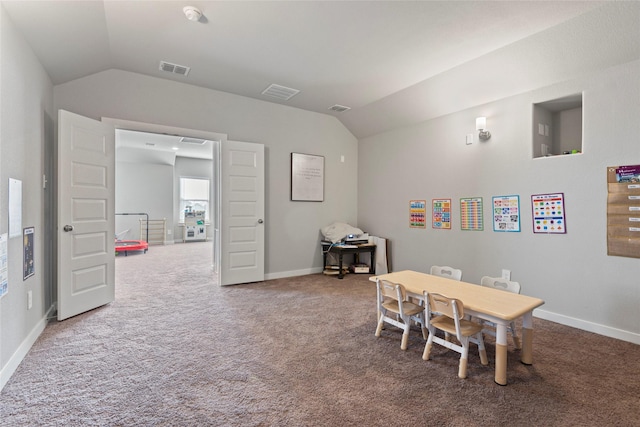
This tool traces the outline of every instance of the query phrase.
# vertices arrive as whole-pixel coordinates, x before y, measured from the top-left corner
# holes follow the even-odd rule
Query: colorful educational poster
[[[35,274],[34,253],[34,245],[35,227],[29,227],[24,229],[23,234],[23,249],[24,253],[23,260],[23,281]]]
[[[559,234],[566,233],[566,225],[565,214],[564,197],[563,193],[557,193],[553,194],[531,195],[533,216],[533,233]]]
[[[483,202],[482,197],[477,197],[473,198],[460,198],[461,230],[470,231],[483,231]]]
[[[410,200],[410,228],[426,228],[426,200]]]
[[[510,195],[508,196],[495,196],[492,198],[493,204],[493,227],[494,231],[507,232],[520,232],[520,220],[519,199],[519,195]]]
[[[451,199],[432,199],[432,227],[435,229],[451,229]]]

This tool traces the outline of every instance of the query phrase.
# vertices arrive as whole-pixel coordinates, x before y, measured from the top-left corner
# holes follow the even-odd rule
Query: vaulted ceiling
[[[464,65],[603,6],[606,2],[584,1],[270,1],[1,1],[8,15],[31,46],[56,85],[112,68],[134,72],[336,116],[359,138],[386,130],[414,117],[416,106],[405,102],[424,95],[425,82],[434,82]],[[262,93],[271,83],[301,91],[288,100],[281,100]],[[191,68],[186,76],[159,70],[161,60]],[[197,22],[187,20],[182,9],[188,5],[198,7],[204,16]],[[328,109],[337,104],[351,108],[340,114]]]

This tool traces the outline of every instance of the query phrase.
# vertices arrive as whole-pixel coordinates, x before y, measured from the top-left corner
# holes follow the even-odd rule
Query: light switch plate
[[[466,137],[466,145],[470,145],[473,144],[473,134],[467,134]]]

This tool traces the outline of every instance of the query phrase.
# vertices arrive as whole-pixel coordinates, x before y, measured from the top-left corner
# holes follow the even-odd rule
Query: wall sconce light
[[[486,130],[486,117],[480,117],[476,118],[476,128],[479,132],[479,139],[482,141],[486,141],[491,138],[491,134],[490,132]]]

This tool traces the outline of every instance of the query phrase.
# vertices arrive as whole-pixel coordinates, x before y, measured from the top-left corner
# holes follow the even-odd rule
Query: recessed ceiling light
[[[177,151],[179,150],[179,147],[172,147],[172,150]]]
[[[342,112],[352,109],[349,107],[337,104],[334,105],[328,108],[329,110],[341,113]]]

